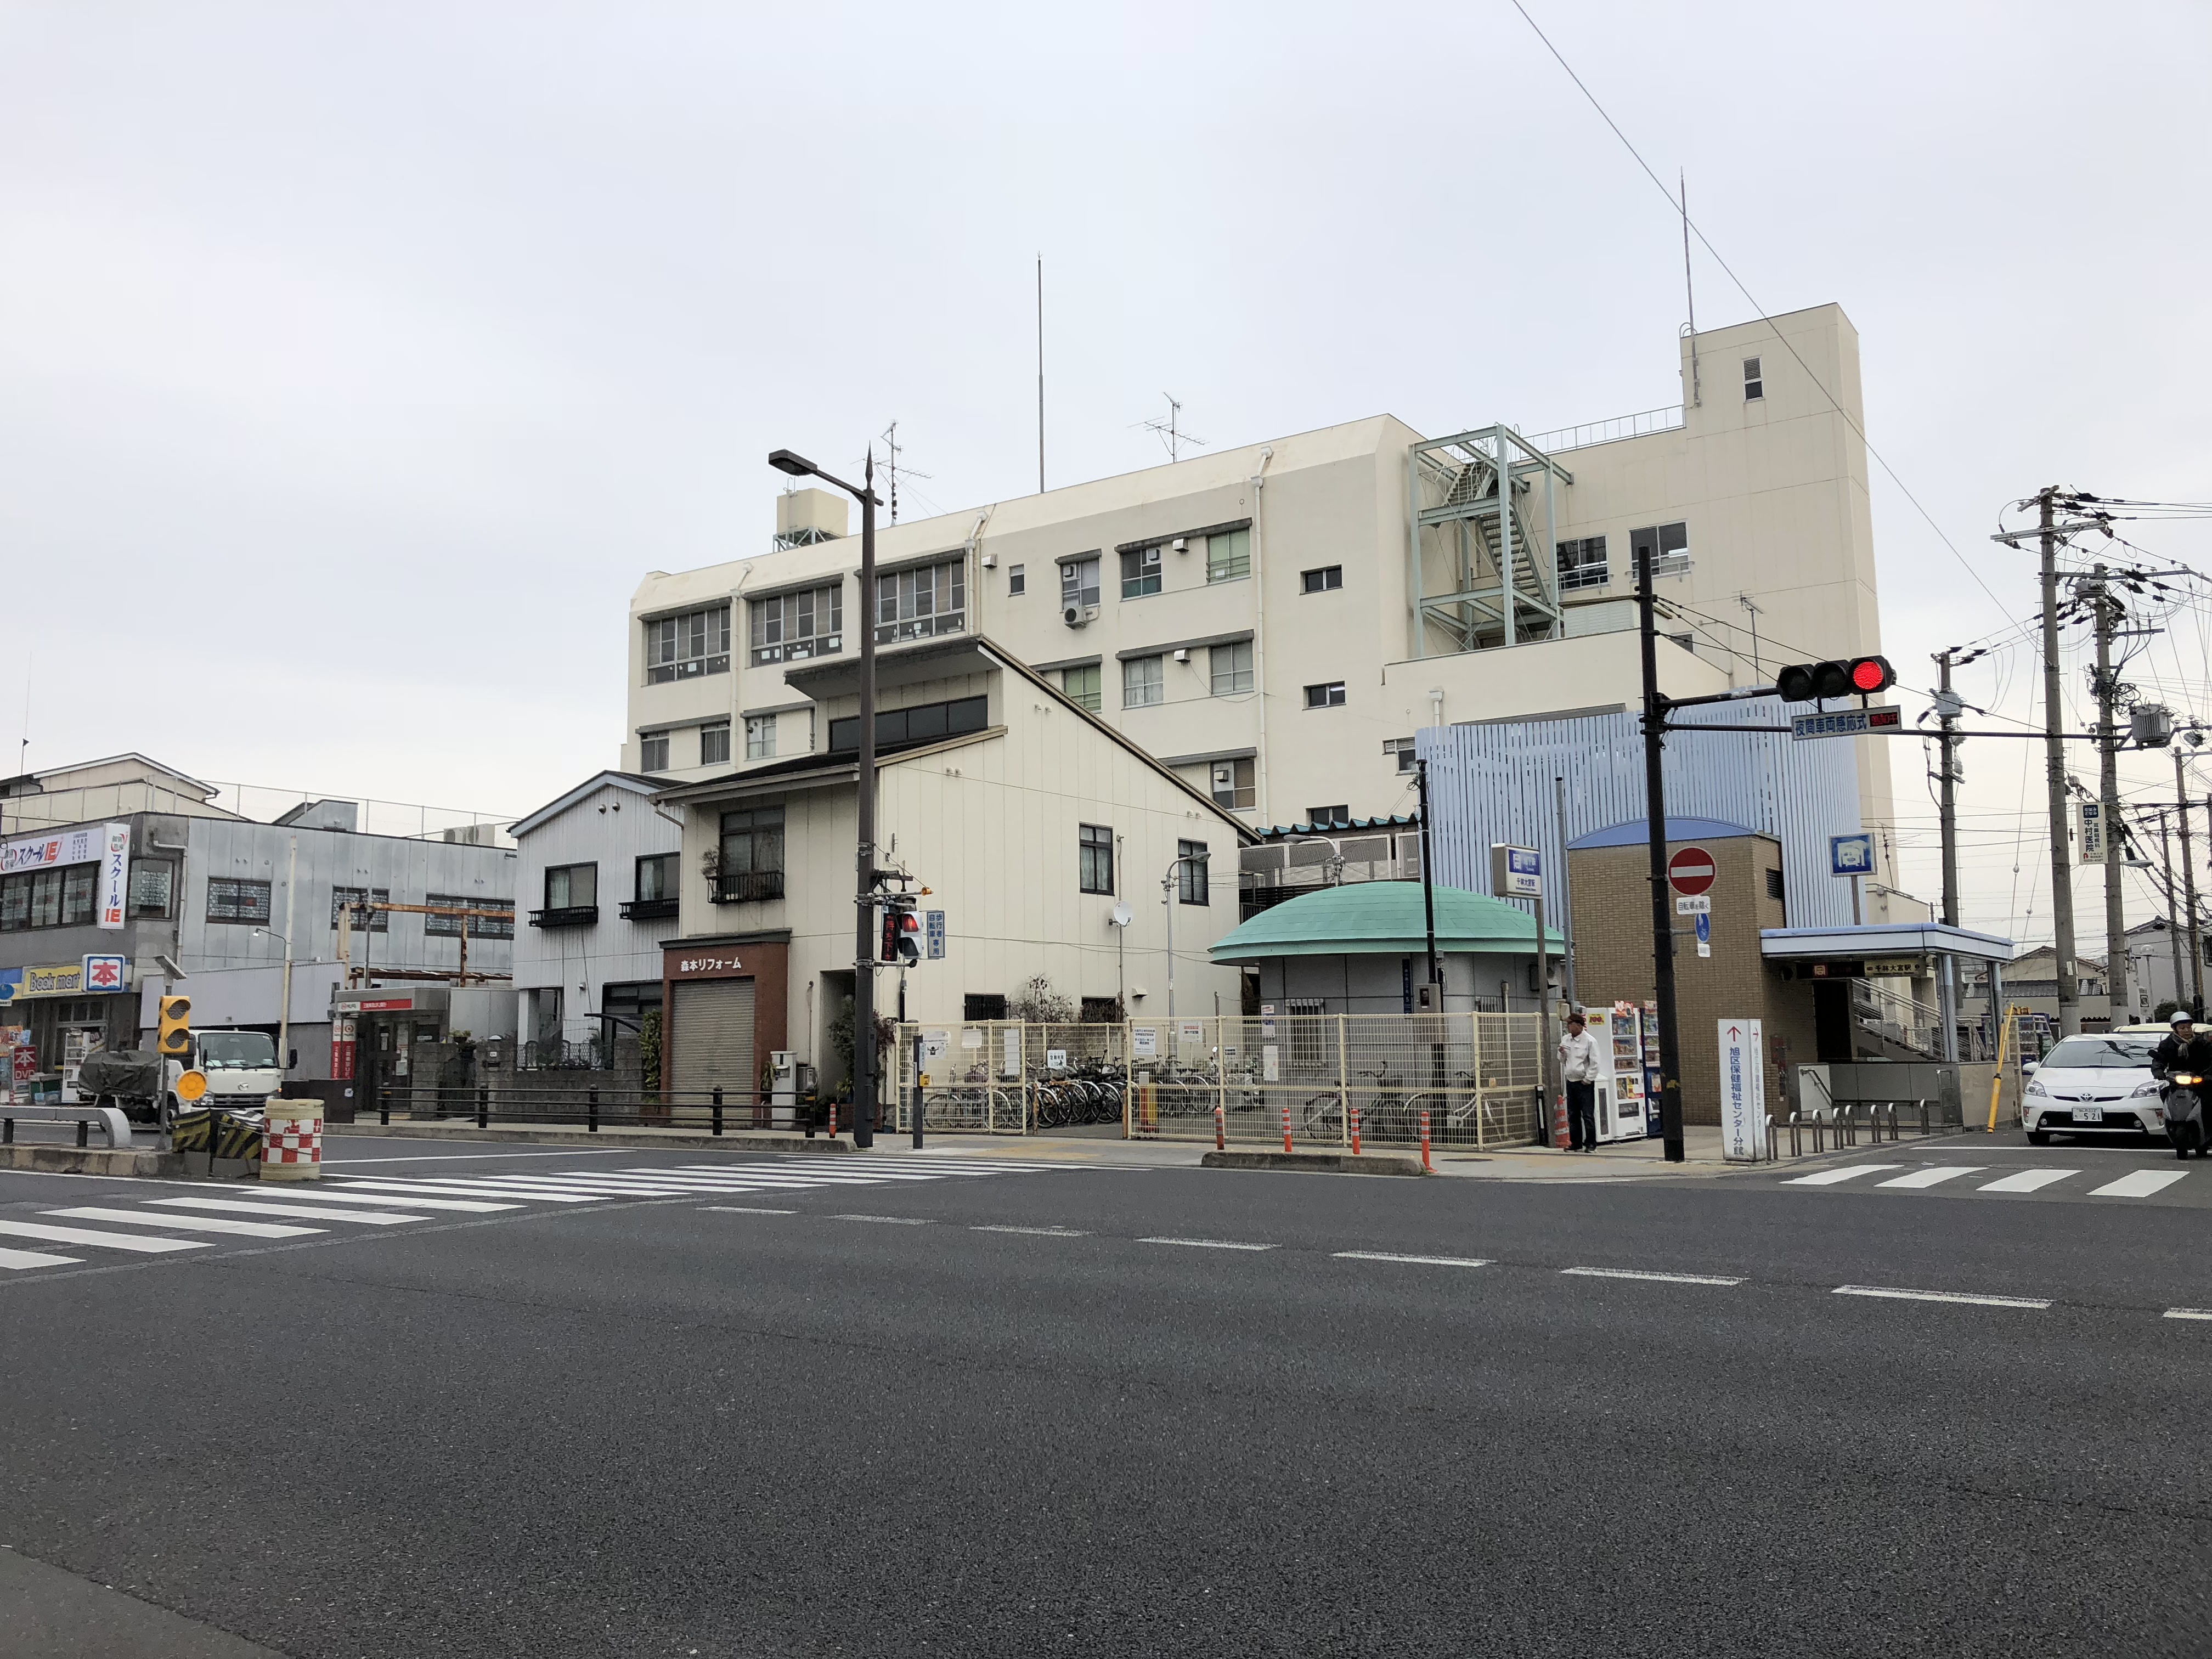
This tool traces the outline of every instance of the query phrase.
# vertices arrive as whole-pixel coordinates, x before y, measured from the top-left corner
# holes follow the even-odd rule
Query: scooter
[[[2193,1153],[2201,1158],[2212,1156],[2212,1135],[2209,1135],[2205,1092],[2209,1079],[2200,1073],[2177,1072],[2169,1074],[2161,1094],[2166,1133],[2178,1158],[2185,1160]]]

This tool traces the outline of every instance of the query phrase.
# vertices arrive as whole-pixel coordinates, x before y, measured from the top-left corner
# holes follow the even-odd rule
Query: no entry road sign
[[[1692,846],[1680,848],[1671,856],[1667,866],[1668,884],[1676,893],[1693,896],[1705,893],[1713,885],[1717,874],[1717,866],[1711,855],[1703,848]]]

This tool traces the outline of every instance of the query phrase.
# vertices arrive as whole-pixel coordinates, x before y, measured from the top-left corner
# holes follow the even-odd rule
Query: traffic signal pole
[[[2058,539],[2054,528],[2055,486],[2046,486],[2035,499],[2039,506],[2047,804],[2052,892],[2054,968],[2060,1036],[2073,1036],[2080,1031],[2079,984],[2069,851],[2067,775],[2063,755],[2062,689],[2058,641],[2058,592],[2056,558]]]
[[[1686,1158],[1674,964],[1674,939],[1667,873],[1667,837],[1662,766],[1662,730],[1668,702],[1658,690],[1655,595],[1650,557],[1647,554],[1637,559],[1643,695],[1643,723],[1646,780],[1650,885],[1661,1073],[1660,1114],[1665,1160],[1680,1164]]]

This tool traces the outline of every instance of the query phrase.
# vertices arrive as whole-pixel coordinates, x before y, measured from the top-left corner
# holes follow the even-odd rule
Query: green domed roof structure
[[[1239,963],[1293,956],[1421,955],[1426,948],[1423,888],[1418,881],[1374,881],[1322,888],[1272,907],[1244,922],[1209,948],[1209,956],[1215,963]],[[1511,903],[1458,888],[1433,888],[1437,948],[1440,954],[1516,953],[1534,956],[1537,947],[1534,917]],[[1557,929],[1545,929],[1552,955],[1560,955],[1565,941]]]

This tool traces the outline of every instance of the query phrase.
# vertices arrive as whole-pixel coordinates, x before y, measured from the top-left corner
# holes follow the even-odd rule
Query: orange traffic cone
[[[1571,1139],[1568,1116],[1564,1094],[1554,1097],[1554,1108],[1553,1144],[1556,1150],[1565,1150],[1570,1148]]]

